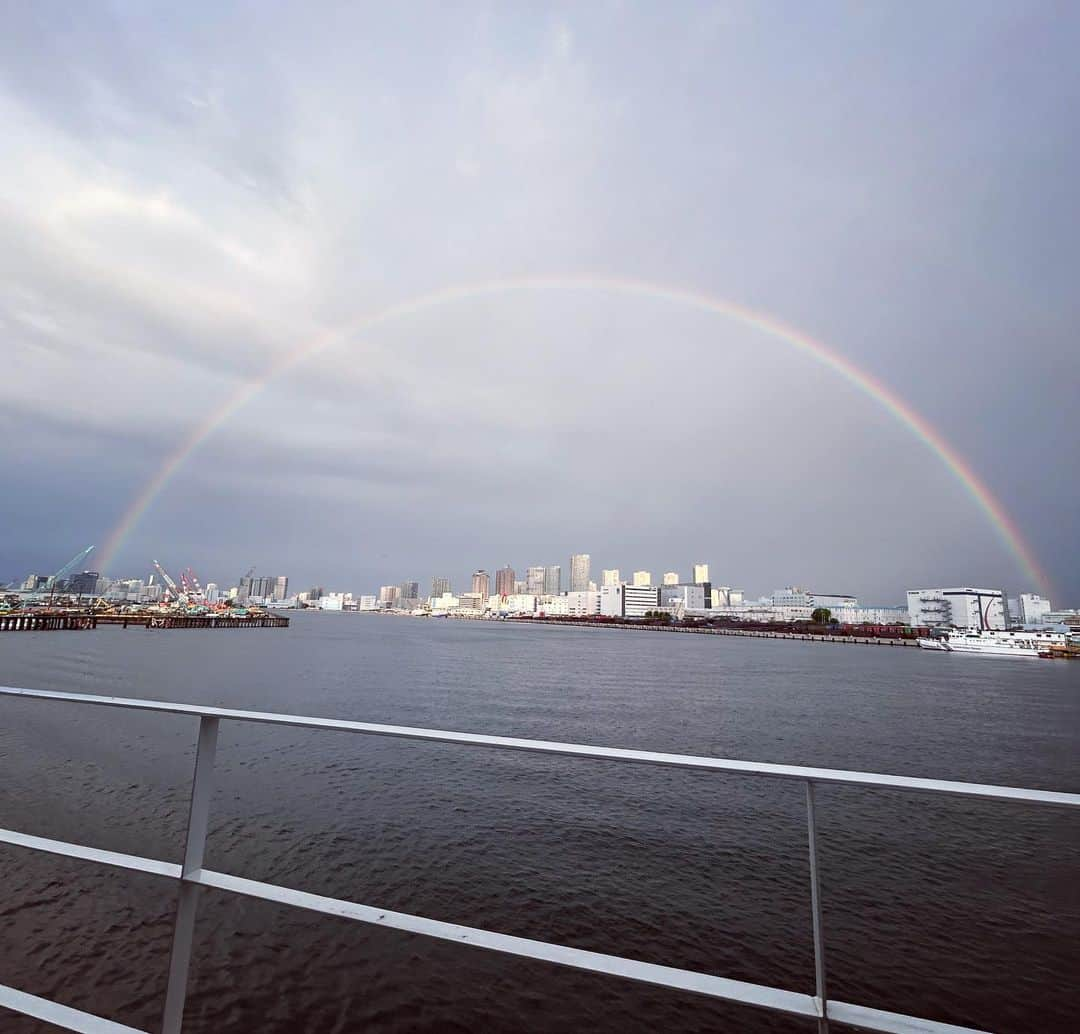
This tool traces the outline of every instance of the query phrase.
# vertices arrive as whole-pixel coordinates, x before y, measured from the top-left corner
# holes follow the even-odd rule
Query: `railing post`
[[[194,929],[200,886],[188,879],[202,868],[208,824],[219,719],[203,716],[200,721],[185,850],[177,907],[162,1030],[162,1034],[180,1034],[183,1018]]]
[[[824,936],[822,916],[816,824],[815,793],[813,781],[806,780],[806,797],[811,890],[811,899],[814,951],[816,996],[821,1009],[821,1016],[818,1021],[818,1034],[828,1034],[829,1029]]]

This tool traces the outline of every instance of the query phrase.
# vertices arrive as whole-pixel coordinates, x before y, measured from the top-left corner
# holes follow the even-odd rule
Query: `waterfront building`
[[[615,585],[600,588],[600,606],[602,616],[632,618],[645,616],[648,612],[658,610],[660,606],[659,598],[660,588],[652,586]]]
[[[799,607],[808,606],[812,609],[819,607],[823,607],[833,611],[845,608],[858,608],[858,602],[857,597],[845,594],[820,593],[797,587],[787,587],[773,591],[770,600],[773,606],[782,607]]]
[[[601,615],[601,599],[599,591],[593,589],[582,591],[570,591],[564,596],[554,598],[565,601],[567,615],[573,617],[591,617]]]
[[[360,595],[358,608],[360,611],[369,612],[377,609],[377,600],[375,595]]]
[[[568,596],[561,595],[545,597],[545,598],[537,603],[537,615],[544,617],[571,617],[570,603]]]
[[[851,608],[843,607],[832,611],[831,616],[842,624],[907,624],[909,620],[907,609],[903,607],[857,607]]]
[[[460,599],[452,594],[449,590],[437,597],[433,596],[430,601],[430,606],[432,611],[449,611],[457,609],[460,605]]]
[[[210,581],[205,587],[205,599],[208,604],[214,604],[218,602],[220,597],[218,584]]]
[[[1036,594],[1028,593],[1021,593],[1018,599],[1018,607],[1017,616],[1020,623],[1026,625],[1035,625],[1047,622],[1047,616],[1051,613],[1052,609],[1050,601]]]
[[[544,585],[544,595],[558,595],[561,591],[561,565],[550,565],[545,568]]]
[[[282,601],[288,598],[288,576],[278,576],[275,580],[275,584],[273,594],[273,599],[277,601]]]
[[[472,593],[477,594],[482,598],[486,600],[490,593],[490,577],[486,571],[482,569],[475,572],[472,577]]]
[[[635,587],[652,587],[652,576],[650,571],[639,570],[633,573],[632,585]]]
[[[678,572],[665,572],[662,577],[662,584],[665,586],[674,586],[679,584],[679,577]]]
[[[712,609],[707,606],[704,587],[698,585],[684,583],[680,584],[666,584],[660,587],[660,606],[668,609],[681,608],[685,610],[697,610]]]
[[[445,594],[451,592],[451,583],[449,578],[436,576],[432,580],[431,593],[431,597],[440,597]]]
[[[514,594],[516,577],[514,569],[508,565],[496,572],[495,587],[496,594],[502,596],[508,596]]]
[[[530,594],[497,594],[490,597],[488,604],[489,609],[494,613],[510,615],[515,614],[525,615],[535,613],[537,606],[537,596]]]
[[[545,567],[541,565],[527,567],[525,583],[525,592],[538,596],[544,594]]]
[[[907,608],[911,625],[919,627],[951,626],[958,628],[1005,629],[1008,623],[1004,591],[1000,590],[958,587],[911,590],[907,592]]]
[[[570,557],[570,581],[569,590],[574,592],[587,591],[589,582],[591,558],[589,554],[575,554]]]
[[[606,569],[602,571],[601,586],[614,586],[620,584],[621,581],[619,569]]]

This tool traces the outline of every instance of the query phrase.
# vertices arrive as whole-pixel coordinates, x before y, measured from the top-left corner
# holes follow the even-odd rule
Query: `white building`
[[[845,594],[820,593],[797,587],[787,587],[773,591],[770,602],[777,607],[793,606],[798,607],[808,606],[812,609],[819,607],[823,607],[833,611],[846,608],[850,609],[859,607],[857,597]]]
[[[692,564],[692,573],[691,582],[695,584],[702,584],[710,581],[708,563]]]
[[[1050,601],[1036,594],[1022,593],[1019,597],[1019,605],[1017,618],[1022,625],[1036,625],[1046,623],[1052,610]]]
[[[602,571],[602,586],[616,586],[621,582],[619,569],[606,569]]]
[[[596,589],[583,591],[567,593],[564,598],[567,604],[568,615],[574,617],[589,617],[601,615],[601,601],[600,592]]]
[[[603,616],[614,617],[642,617],[650,611],[654,611],[660,609],[660,588],[651,586],[639,586],[620,585],[601,587],[600,592],[600,612]]]
[[[359,602],[358,610],[368,612],[378,609],[377,603],[377,599],[375,595],[360,595]]]
[[[668,586],[679,585],[679,576],[678,572],[665,572],[662,577],[662,581],[663,585]]]
[[[1004,592],[999,589],[957,588],[909,590],[907,594],[907,608],[911,626],[949,626],[958,628],[1003,629],[1007,627]]]
[[[632,583],[634,587],[652,587],[652,572],[641,570],[633,572],[633,579]]]
[[[909,620],[908,611],[902,607],[842,607],[832,611],[831,616],[843,624],[907,624]]]
[[[560,595],[546,597],[538,602],[536,613],[542,617],[570,617],[571,613],[569,600],[567,595]]]
[[[495,595],[489,598],[489,608],[493,613],[509,615],[526,615],[536,613],[538,597],[533,594],[514,593],[504,596]]]
[[[432,611],[448,611],[457,609],[461,604],[461,599],[450,592],[443,592],[442,595],[430,597],[430,607]]]

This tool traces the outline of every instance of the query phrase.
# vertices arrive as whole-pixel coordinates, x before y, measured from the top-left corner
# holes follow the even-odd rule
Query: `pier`
[[[97,628],[97,616],[77,613],[37,612],[15,612],[0,614],[0,631],[43,631],[66,630],[83,630]]]
[[[101,625],[118,625],[124,628],[135,627],[150,629],[225,629],[288,628],[290,621],[287,616],[272,614],[253,614],[237,617],[220,614],[196,615],[142,612],[123,614],[101,614],[65,611],[19,611],[0,615],[0,631],[43,631],[96,629]]]

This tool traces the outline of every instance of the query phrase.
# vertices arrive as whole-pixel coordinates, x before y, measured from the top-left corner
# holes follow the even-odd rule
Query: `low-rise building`
[[[711,609],[707,604],[704,587],[700,585],[682,583],[684,584],[667,584],[660,587],[660,604],[664,609],[696,610]]]
[[[1018,599],[1018,607],[1017,620],[1023,625],[1038,625],[1047,622],[1047,616],[1052,612],[1051,602],[1037,594],[1027,593],[1021,593]]]
[[[660,609],[660,588],[653,586],[641,586],[620,585],[600,587],[600,612],[602,616],[628,618],[643,617],[648,613]]]
[[[1005,629],[1008,625],[1004,592],[999,589],[980,589],[964,587],[911,590],[907,592],[907,610],[912,626],[971,628],[982,629]]]

